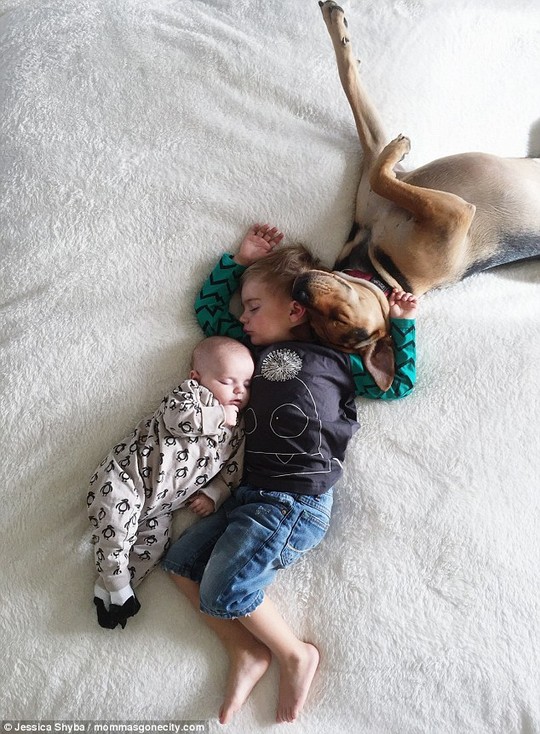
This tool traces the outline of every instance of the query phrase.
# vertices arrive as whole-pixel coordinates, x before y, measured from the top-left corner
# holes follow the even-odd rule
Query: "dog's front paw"
[[[400,161],[410,152],[411,147],[411,143],[409,138],[401,134],[388,144],[387,151],[391,157],[395,158],[396,163]]]

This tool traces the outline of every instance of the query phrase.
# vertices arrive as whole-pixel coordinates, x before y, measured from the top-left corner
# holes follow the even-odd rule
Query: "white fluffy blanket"
[[[0,20],[2,303],[2,630],[1,717],[10,719],[207,720],[213,733],[225,682],[227,658],[210,632],[159,569],[140,587],[141,611],[122,632],[99,629],[91,599],[94,574],[85,507],[88,477],[104,454],[187,373],[189,353],[200,336],[191,307],[199,285],[221,252],[235,248],[250,222],[270,221],[332,262],[350,228],[360,154],[350,113],[339,83],[331,45],[315,0],[3,0]],[[357,402],[362,427],[349,449],[345,477],[337,489],[333,524],[325,542],[302,563],[284,572],[270,592],[298,634],[318,644],[323,658],[312,692],[294,731],[316,734],[494,734],[540,732],[539,589],[540,548],[539,413],[539,262],[500,269],[423,298],[418,323],[419,379],[414,395],[394,404]],[[517,156],[540,150],[540,20],[537,0],[445,2],[422,0],[349,1],[345,6],[363,76],[392,136],[403,131],[412,138],[411,166],[450,153],[473,149]],[[229,730],[237,734],[283,730],[273,724],[277,693],[277,667],[273,665]]]

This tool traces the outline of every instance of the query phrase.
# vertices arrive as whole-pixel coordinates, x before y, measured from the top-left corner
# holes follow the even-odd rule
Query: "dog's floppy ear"
[[[373,378],[378,387],[384,392],[389,389],[393,381],[395,373],[395,363],[393,345],[391,337],[387,335],[359,350],[366,369]]]

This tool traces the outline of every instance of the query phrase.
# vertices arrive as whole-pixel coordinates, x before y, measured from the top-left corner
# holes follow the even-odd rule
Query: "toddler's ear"
[[[296,324],[302,323],[307,320],[307,312],[305,307],[297,301],[291,301],[290,310],[290,317],[292,321]]]
[[[190,373],[189,378],[198,382],[200,382],[200,374],[199,372],[195,370],[191,370]]]

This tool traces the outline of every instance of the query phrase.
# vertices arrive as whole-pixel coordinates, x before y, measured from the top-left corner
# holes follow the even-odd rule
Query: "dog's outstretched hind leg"
[[[369,167],[371,163],[378,155],[388,140],[377,112],[370,100],[361,82],[358,70],[358,63],[353,53],[348,26],[343,9],[332,0],[319,3],[321,11],[334,47],[340,79],[344,90],[352,110],[364,155],[364,165]]]

